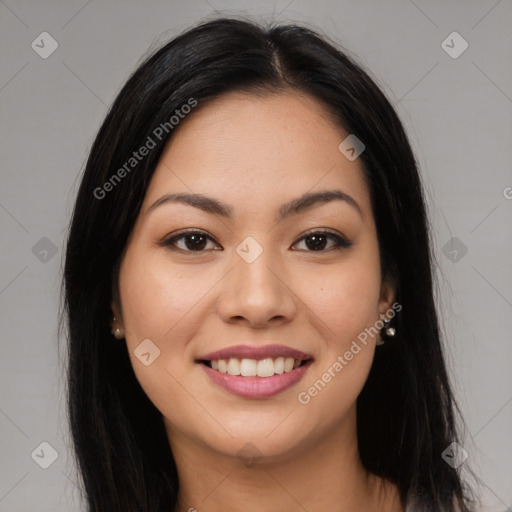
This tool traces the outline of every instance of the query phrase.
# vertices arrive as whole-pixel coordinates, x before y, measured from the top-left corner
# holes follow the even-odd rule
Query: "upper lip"
[[[272,344],[272,345],[257,346],[245,345],[239,345],[225,348],[202,356],[197,359],[199,361],[210,361],[214,360],[235,358],[244,359],[252,359],[259,360],[267,358],[275,358],[277,357],[292,358],[300,360],[306,360],[313,359],[312,355],[303,352],[283,345]]]

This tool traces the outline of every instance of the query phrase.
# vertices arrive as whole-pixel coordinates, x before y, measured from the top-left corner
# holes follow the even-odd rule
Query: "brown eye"
[[[170,237],[161,242],[160,245],[185,252],[204,252],[207,250],[223,250],[213,247],[207,247],[209,241],[216,242],[207,232],[195,230],[190,230]],[[348,248],[354,244],[343,237],[337,234],[325,230],[312,232],[302,237],[294,246],[301,242],[305,241],[306,249],[300,249],[309,252],[327,252],[334,249]]]
[[[327,252],[325,249],[328,242],[330,241],[334,244],[328,249],[334,249],[347,248],[353,245],[353,243],[334,233],[327,231],[316,231],[308,234],[300,239],[298,243],[304,241],[308,252],[316,251],[317,252]]]
[[[183,232],[177,235],[175,235],[163,241],[160,245],[166,246],[187,252],[203,252],[209,241],[213,241],[213,238],[204,232],[195,230],[196,231],[191,231]]]

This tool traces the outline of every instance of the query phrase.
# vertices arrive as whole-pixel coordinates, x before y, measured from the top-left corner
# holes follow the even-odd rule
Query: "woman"
[[[457,440],[456,407],[445,366],[434,299],[429,234],[421,183],[412,151],[397,115],[376,84],[357,64],[312,30],[293,25],[264,28],[242,19],[219,19],[200,24],[169,42],[140,65],[120,92],[94,141],[80,187],[68,237],[64,279],[69,338],[69,414],[73,441],[90,511],[297,511],[470,511],[473,500],[459,473],[465,464],[449,464],[444,454]]]

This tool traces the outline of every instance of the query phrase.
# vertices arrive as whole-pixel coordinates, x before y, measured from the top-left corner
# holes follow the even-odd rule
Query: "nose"
[[[290,285],[291,278],[282,266],[272,256],[270,250],[266,250],[254,261],[249,263],[236,253],[233,259],[234,267],[222,282],[222,288],[218,302],[218,313],[225,322],[245,324],[253,329],[260,329],[290,322],[297,313],[297,298]]]

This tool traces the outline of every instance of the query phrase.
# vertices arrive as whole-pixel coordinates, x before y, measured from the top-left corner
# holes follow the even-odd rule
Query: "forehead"
[[[369,198],[361,160],[349,161],[337,148],[348,135],[342,127],[333,121],[325,106],[311,96],[296,92],[290,92],[261,96],[232,92],[198,107],[179,124],[164,151],[150,183],[144,203],[145,208],[163,194],[172,192],[207,193],[233,204],[242,204],[249,208],[257,202],[283,202],[290,197],[295,197],[317,189],[337,188],[357,198],[364,211],[369,209]]]

